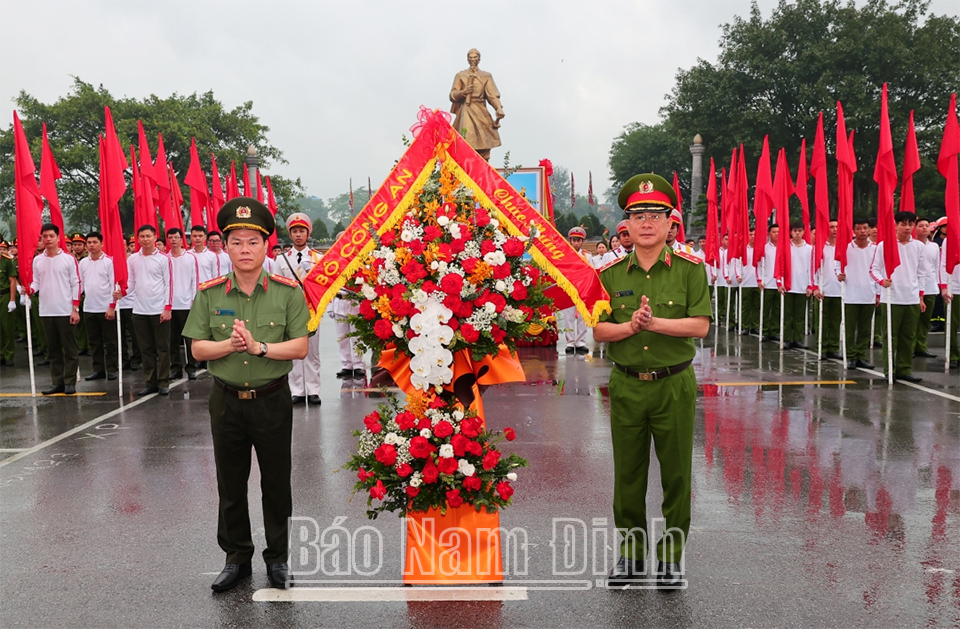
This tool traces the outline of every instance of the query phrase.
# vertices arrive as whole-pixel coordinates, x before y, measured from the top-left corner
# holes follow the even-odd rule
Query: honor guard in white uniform
[[[589,350],[586,346],[586,340],[587,326],[575,307],[571,306],[560,312],[563,324],[566,343],[565,354],[588,354]],[[582,227],[574,227],[568,231],[569,242],[574,249],[585,261],[589,261],[589,255],[582,248],[587,233]]]
[[[307,246],[312,229],[312,220],[304,213],[293,213],[287,219],[286,224],[288,232],[293,242],[293,248],[275,261],[276,274],[298,281],[302,287],[302,282],[322,257]],[[294,360],[292,369],[289,375],[289,382],[293,404],[302,404],[305,400],[310,404],[321,405],[320,390],[320,377],[319,334],[314,334],[309,339],[309,349],[306,357],[301,360]]]
[[[350,291],[345,288],[339,291],[332,304],[329,315],[335,322],[338,341],[339,354],[342,370],[335,375],[340,379],[365,379],[365,369],[362,354],[358,353],[357,338],[348,335],[356,330],[346,317],[359,314],[359,304],[350,298]],[[333,240],[338,240],[345,232],[339,232]]]

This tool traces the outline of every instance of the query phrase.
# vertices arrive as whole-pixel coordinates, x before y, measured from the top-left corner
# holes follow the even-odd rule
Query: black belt
[[[261,387],[250,389],[238,389],[228,385],[218,378],[214,378],[214,384],[223,391],[242,400],[251,400],[271,394],[279,390],[286,385],[288,377],[285,375]]]
[[[692,364],[692,360],[689,360],[684,363],[658,370],[640,372],[615,364],[617,368],[629,376],[636,378],[643,381],[649,381],[662,379],[674,375],[683,371]]]

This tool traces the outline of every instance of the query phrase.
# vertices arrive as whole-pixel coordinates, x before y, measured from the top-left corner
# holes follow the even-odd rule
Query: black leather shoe
[[[7,367],[11,367],[15,366],[14,360],[10,359],[9,360],[5,360],[1,361],[2,365]]]
[[[169,395],[169,387],[159,387],[158,391],[159,395],[164,396]]]
[[[50,363],[49,359],[43,359],[36,363],[37,366],[46,366],[50,365]]]
[[[874,369],[876,366],[861,359],[856,359],[856,367],[861,368],[870,369]]]
[[[307,395],[307,402],[311,405],[321,405],[321,399],[319,395],[313,394],[315,395]]]
[[[954,369],[960,367],[960,361],[956,360],[950,360],[948,364],[950,369]]]
[[[904,381],[912,383],[918,383],[922,382],[922,378],[912,375],[913,374],[897,375],[895,373],[894,378],[895,381]]]
[[[250,564],[233,564],[227,563],[210,587],[215,592],[225,592],[235,587],[243,579],[251,576],[252,569]]]
[[[586,355],[589,354],[589,350],[587,347],[583,346],[578,346],[575,350],[576,354],[582,355]]]
[[[116,380],[117,376],[117,372],[108,372],[107,375],[107,380],[111,381]]]
[[[65,385],[63,391],[65,395],[75,395],[76,393],[76,389],[75,385]]]
[[[610,572],[607,579],[607,583],[608,587],[624,586],[642,583],[646,577],[645,562],[642,560],[632,560],[621,556],[616,565]]]
[[[107,376],[104,372],[95,372],[83,378],[86,381],[91,381],[103,379]]]
[[[267,566],[267,571],[268,577],[272,585],[277,588],[284,589],[288,588],[293,581],[293,577],[290,573],[288,565],[285,561],[280,563],[272,563]]]
[[[154,393],[158,392],[159,389],[156,387],[151,387],[149,386],[137,392],[137,396],[145,396]]]
[[[82,349],[78,350],[78,356],[90,356],[91,354],[89,349]]]
[[[808,349],[808,346],[800,342],[794,341],[795,342],[791,342],[790,347],[794,349],[799,349],[804,350]]]
[[[342,369],[336,373],[336,379],[342,379],[352,377],[353,371],[348,369]]]
[[[657,585],[658,589],[675,589],[680,587],[683,576],[679,563],[670,563],[658,562]]]
[[[935,354],[925,350],[923,351],[914,351],[914,357],[925,358],[938,358]]]
[[[883,347],[883,342],[881,341],[874,341],[873,347],[877,349],[882,349]]]
[[[828,352],[825,354],[828,359],[841,360],[843,360],[843,355],[837,352]]]
[[[855,369],[857,366],[857,361],[853,360],[849,360],[848,362],[847,360],[846,368],[849,369]]]
[[[169,377],[170,380],[178,380],[182,378],[183,376],[181,371],[175,371],[177,372],[172,372]]]
[[[139,370],[141,367],[141,363],[137,362],[130,364],[130,369],[134,371]]]
[[[293,405],[296,405],[304,403],[306,397],[302,396],[298,396],[294,395],[295,396],[291,396],[291,401]]]
[[[40,392],[43,395],[50,395],[59,393],[63,393],[65,388],[64,385],[56,385]]]
[[[353,369],[352,374],[353,378],[358,379],[365,379],[366,377],[366,371],[363,369]]]
[[[196,380],[197,376],[196,372],[192,371],[187,371],[187,376],[188,380]]]
[[[565,354],[569,355],[573,355],[575,352],[575,348],[573,347],[566,347],[565,352]]]

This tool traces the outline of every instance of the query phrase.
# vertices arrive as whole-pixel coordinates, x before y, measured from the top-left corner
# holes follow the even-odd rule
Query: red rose
[[[402,478],[409,476],[413,472],[413,468],[407,463],[403,463],[396,467],[396,471],[398,475]]]
[[[429,408],[434,409],[444,408],[448,405],[441,397],[437,396],[431,400],[429,404]]]
[[[452,508],[457,508],[463,504],[463,500],[460,494],[459,489],[454,489],[446,492],[447,501],[448,505]]]
[[[446,243],[440,243],[437,248],[437,259],[449,262],[453,257],[454,253],[450,244]]]
[[[508,481],[502,481],[497,484],[496,489],[500,497],[504,500],[509,500],[512,495],[513,495],[514,491],[512,487]]]
[[[491,335],[493,339],[497,344],[501,343],[506,336],[506,332],[499,327],[495,323],[491,327]]]
[[[531,278],[535,284],[540,276],[540,272],[538,268],[532,265],[528,265],[523,267],[524,274]]]
[[[433,428],[433,434],[437,437],[441,439],[445,438],[453,434],[453,426],[449,422],[445,420],[440,420]]]
[[[509,263],[503,263],[505,264],[498,265],[493,268],[493,275],[494,279],[504,279],[510,276],[511,270]]]
[[[482,447],[480,443],[476,441],[469,441],[466,448],[469,455],[476,456],[480,456],[482,453]]]
[[[381,418],[378,412],[374,411],[366,416],[363,421],[367,429],[374,434],[381,432],[382,428],[381,423],[380,425]]]
[[[390,303],[390,308],[396,316],[401,317],[409,316],[413,312],[413,307],[410,302],[401,295],[391,298]]]
[[[378,480],[374,486],[370,490],[370,496],[375,499],[381,500],[385,497],[386,491],[382,481]]]
[[[487,453],[483,458],[482,465],[485,470],[489,470],[494,468],[498,464],[500,457],[500,451],[490,449]]]
[[[485,240],[481,242],[481,246],[480,250],[482,256],[496,251],[496,246],[493,241],[489,240]]]
[[[466,273],[471,274],[476,270],[476,267],[479,262],[480,261],[476,258],[469,257],[471,258],[466,258],[461,261],[461,265]]]
[[[456,273],[448,273],[440,280],[440,287],[443,292],[450,296],[455,296],[459,298],[464,282],[463,277]]]
[[[431,242],[441,237],[443,232],[439,227],[432,225],[428,225],[424,227],[424,240]]]
[[[395,420],[401,430],[413,429],[416,424],[416,418],[414,414],[406,410],[401,412],[396,416]]]
[[[525,248],[524,243],[515,237],[510,237],[504,244],[502,248],[505,255],[509,257],[519,257],[523,255]]]
[[[424,243],[420,240],[412,240],[407,246],[413,255],[418,256],[422,255],[424,250]]]
[[[394,244],[396,237],[395,231],[388,231],[383,234],[380,237],[381,244],[389,247]]]
[[[476,343],[479,339],[480,334],[471,323],[464,323],[460,328],[460,333],[468,344]]]
[[[357,476],[361,482],[366,482],[366,480],[375,476],[375,473],[369,472],[362,468],[359,469]]]
[[[422,470],[422,477],[424,482],[428,484],[436,483],[438,479],[439,473],[438,468],[431,462],[429,460]]]
[[[465,319],[470,317],[474,311],[474,306],[468,301],[462,301],[459,309],[455,311],[455,315],[459,318]]]
[[[452,317],[452,318],[448,320],[447,324],[453,331],[457,331],[459,327],[459,321],[456,317]]]
[[[378,313],[373,309],[372,302],[365,300],[360,303],[359,309],[359,313],[367,320],[372,320],[376,318]]]
[[[409,486],[404,489],[407,495],[412,498],[417,496],[420,491],[420,487],[415,487]]]
[[[397,284],[389,289],[389,294],[391,299],[399,297],[403,298],[406,291],[406,286],[402,284]]]
[[[466,239],[461,237],[460,239],[455,239],[450,242],[450,249],[452,254],[458,254],[464,251],[465,247]]]
[[[506,305],[506,299],[501,294],[497,293],[491,293],[487,301],[493,302],[496,307],[496,312],[501,313]]]
[[[412,284],[428,276],[424,266],[415,260],[411,260],[403,265],[400,269],[407,281]]]
[[[427,293],[437,292],[440,288],[431,280],[426,280],[421,286],[421,290]]]
[[[391,466],[396,462],[397,456],[396,448],[391,444],[387,444],[385,443],[378,447],[375,451],[376,460],[384,465]]]
[[[439,471],[444,474],[452,475],[458,470],[458,461],[454,458],[440,457],[436,464]]]
[[[482,486],[482,481],[478,476],[474,475],[475,476],[466,477],[463,482],[463,487],[469,490],[476,491],[480,490]]]
[[[528,295],[527,289],[521,281],[515,281],[513,287],[511,294],[511,298],[518,301],[522,301],[526,299]]]
[[[448,294],[443,300],[443,304],[448,308],[455,313],[462,307],[462,300],[458,295]]]
[[[428,429],[432,429],[432,421],[428,418],[423,418],[418,421],[417,428],[419,430]]]
[[[475,215],[475,221],[478,226],[483,227],[490,223],[490,217],[488,213],[483,208],[477,208]]]
[[[419,436],[413,438],[410,440],[409,451],[412,457],[421,459],[428,458],[432,450],[432,446],[426,438]]]
[[[515,440],[516,436],[514,429],[508,427],[504,429],[504,434],[505,438],[509,441]]]
[[[374,285],[374,289],[378,297],[383,296],[389,296],[392,294],[390,289],[386,286],[381,284]]]
[[[378,319],[374,325],[374,332],[377,337],[383,340],[387,340],[393,337],[393,333],[392,324],[388,321],[384,319]]]
[[[479,419],[475,417],[465,418],[461,423],[461,434],[471,439],[475,438],[479,435],[481,426]]]
[[[455,455],[462,458],[466,453],[469,440],[463,434],[456,434],[451,437],[450,443],[453,447]]]

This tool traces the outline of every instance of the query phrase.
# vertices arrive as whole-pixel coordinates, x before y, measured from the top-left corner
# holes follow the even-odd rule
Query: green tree
[[[326,225],[326,224],[322,218],[316,218],[313,222],[311,234],[314,239],[319,240],[326,240],[330,239],[330,234]]]
[[[346,227],[342,221],[337,221],[334,225],[331,231],[334,236],[345,230]]]
[[[635,122],[627,125],[622,133],[614,139],[610,152],[609,162],[614,186],[618,195],[621,186],[631,177],[640,173],[653,172],[672,182],[673,171],[677,171],[681,182],[681,191],[686,199],[689,195],[689,187],[684,185],[691,158],[689,150],[693,137],[685,138],[667,121],[651,125]]]
[[[598,216],[592,213],[589,213],[579,217],[578,224],[585,229],[588,238],[593,238],[600,237],[603,231],[604,227]]]
[[[144,99],[115,98],[103,85],[96,87],[76,77],[70,93],[53,103],[44,103],[22,90],[15,102],[31,146],[31,152],[39,171],[42,137],[41,124],[46,122],[51,147],[63,174],[58,189],[67,225],[82,231],[99,225],[97,210],[99,193],[98,135],[104,132],[104,106],[110,107],[121,143],[128,151],[131,144],[138,145],[138,120],[142,120],[150,143],[151,157],[155,158],[157,133],[162,133],[168,161],[172,163],[182,187],[185,200],[189,205],[189,189],[181,183],[189,167],[191,138],[196,138],[201,164],[209,177],[211,153],[217,156],[220,175],[225,179],[232,161],[237,163],[238,176],[242,178],[242,166],[248,145],[256,146],[261,160],[261,173],[266,174],[272,164],[286,164],[282,151],[267,141],[268,129],[253,112],[252,100],[229,110],[210,93],[183,95],[175,94],[163,98],[153,95]],[[10,216],[13,212],[13,124],[0,133],[0,216]],[[275,196],[285,214],[299,209],[296,200],[304,195],[300,181],[271,174],[271,181]],[[121,215],[126,226],[132,226],[132,191],[121,202]]]

